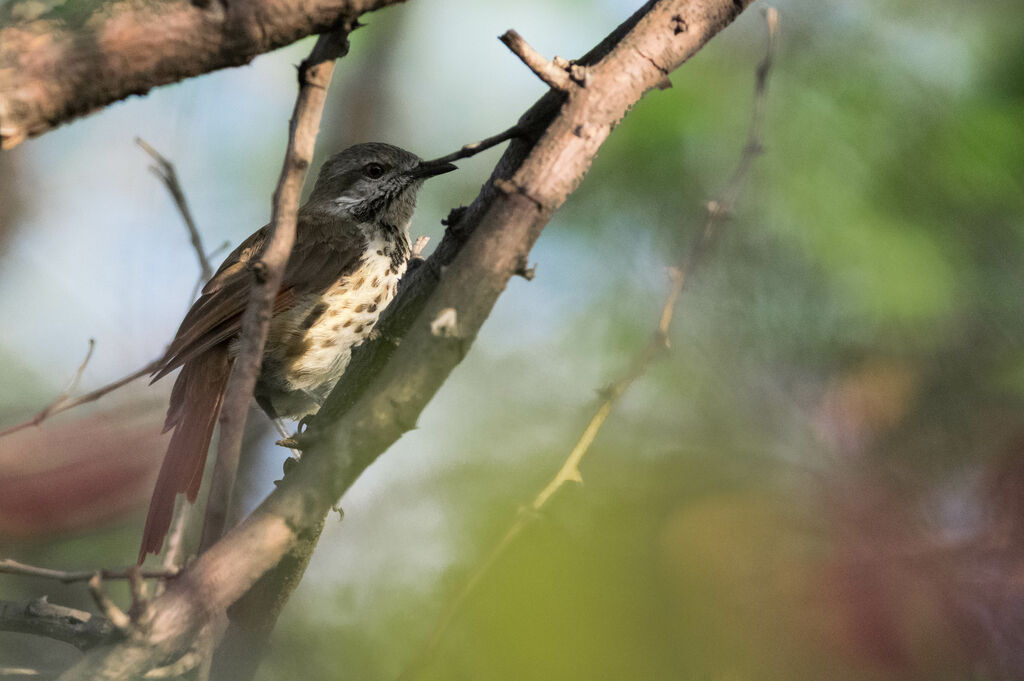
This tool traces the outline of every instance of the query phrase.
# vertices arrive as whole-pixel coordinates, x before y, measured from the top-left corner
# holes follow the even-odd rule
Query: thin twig
[[[773,62],[779,15],[774,7],[766,7],[764,13],[768,30],[768,43],[765,56],[757,68],[752,118],[745,144],[737,167],[718,200],[709,202],[704,223],[694,242],[670,271],[671,285],[651,339],[638,353],[622,376],[602,391],[603,399],[581,436],[555,475],[519,514],[513,524],[473,571],[463,587],[449,603],[426,642],[414,657],[412,662],[398,678],[403,681],[414,678],[433,652],[468,598],[491,568],[526,527],[534,520],[557,491],[567,482],[583,482],[579,466],[616,403],[636,379],[643,375],[651,363],[668,349],[668,340],[677,302],[688,281],[699,267],[718,233],[720,225],[730,216],[732,208],[754,159],[762,150],[760,135],[763,119],[768,76]]]
[[[9,559],[0,559],[0,573],[51,579],[66,583],[85,581],[92,579],[98,572],[103,580],[110,580],[131,579],[132,568],[116,569],[106,569],[86,571],[67,571],[38,567],[25,564]],[[163,569],[161,570],[143,570],[138,575],[145,579],[172,579],[178,575],[178,569]]]
[[[449,154],[427,162],[430,164],[437,164],[449,162],[471,157],[483,151],[516,137],[522,136],[524,132],[523,128],[517,124],[501,132],[477,142],[466,144],[458,150]]]
[[[186,225],[192,246],[196,254],[201,270],[201,277],[204,282],[213,276],[213,270],[203,245],[200,233],[193,218],[173,164],[144,140],[136,136],[135,143],[153,158],[156,164],[149,168],[163,183],[171,195]]]
[[[569,73],[554,62],[547,59],[526,42],[519,33],[511,28],[498,38],[544,83],[557,90],[564,91],[569,89],[571,82]]]
[[[137,379],[150,374],[159,366],[159,361],[153,361],[140,369],[130,374],[80,397],[69,399],[67,389],[47,407],[28,420],[0,431],[0,438],[4,437],[29,427],[36,426],[51,417],[86,403],[92,402]],[[84,368],[83,364],[79,371]]]
[[[0,667],[0,679],[39,679],[56,677],[56,673],[45,672],[35,669],[20,667]]]
[[[0,438],[39,424],[50,417],[86,403],[93,402],[135,380],[150,374],[159,367],[160,361],[156,360],[130,374],[86,394],[73,399],[69,396],[77,388],[85,368],[92,355],[95,342],[90,338],[88,354],[66,389],[49,405],[28,420],[14,425],[0,431]],[[151,170],[161,179],[171,194],[183,218],[191,236],[191,241],[200,265],[201,273],[189,298],[190,303],[194,298],[200,286],[212,276],[213,270],[208,259],[230,246],[230,242],[225,242],[207,256],[203,249],[202,240],[189,210],[187,202],[177,177],[173,164],[142,139],[137,137],[135,142],[155,159],[157,166],[151,166]]]
[[[345,26],[320,36],[310,55],[299,67],[299,91],[291,120],[286,155],[279,181],[274,193],[272,217],[266,244],[253,270],[254,284],[242,321],[242,330],[219,419],[221,428],[200,546],[200,553],[216,542],[224,532],[238,466],[246,419],[259,372],[273,304],[295,239],[297,216],[302,187],[312,158],[327,91],[336,60],[349,52],[348,34],[356,25],[349,21]]]

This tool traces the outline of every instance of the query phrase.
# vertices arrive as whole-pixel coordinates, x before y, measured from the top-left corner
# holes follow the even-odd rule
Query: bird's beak
[[[439,163],[435,161],[423,161],[409,172],[410,177],[416,179],[424,179],[456,170],[458,168],[454,164],[446,162]]]

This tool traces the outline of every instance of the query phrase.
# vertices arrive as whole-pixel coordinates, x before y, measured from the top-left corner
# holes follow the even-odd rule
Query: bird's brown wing
[[[155,381],[199,354],[239,333],[242,315],[248,302],[253,278],[249,265],[260,253],[266,238],[267,226],[252,235],[231,253],[203,289],[202,293],[186,315],[154,376]],[[289,308],[300,295],[325,291],[341,277],[355,270],[364,251],[364,240],[359,232],[324,229],[330,221],[305,216],[300,222],[295,246],[290,256],[273,309],[273,315]]]

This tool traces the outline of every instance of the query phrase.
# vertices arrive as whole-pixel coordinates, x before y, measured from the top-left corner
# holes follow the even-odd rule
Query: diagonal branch
[[[768,76],[776,47],[778,14],[774,7],[767,7],[764,12],[768,31],[768,42],[765,56],[757,68],[752,118],[747,138],[735,171],[718,199],[708,203],[705,221],[695,241],[670,270],[670,287],[658,319],[658,323],[650,340],[636,355],[623,375],[602,391],[603,399],[575,445],[555,475],[521,511],[509,529],[473,570],[463,587],[447,605],[424,644],[399,678],[403,680],[414,678],[430,658],[457,615],[491,568],[542,510],[563,485],[570,482],[583,483],[579,466],[617,402],[633,383],[645,373],[651,364],[669,348],[668,339],[678,300],[686,285],[701,265],[721,226],[730,214],[754,159],[762,149],[760,132],[763,121]]]
[[[316,137],[336,59],[346,55],[349,49],[348,36],[355,24],[349,23],[333,32],[320,36],[310,55],[299,67],[299,90],[291,121],[284,165],[274,194],[272,215],[266,244],[253,268],[254,285],[242,322],[242,330],[219,419],[221,428],[200,549],[205,550],[219,539],[224,531],[240,455],[247,414],[259,373],[273,306],[295,238],[298,211],[302,188],[313,155]]]
[[[567,91],[572,83],[568,71],[554,61],[548,60],[525,41],[517,31],[510,29],[499,38],[534,74],[550,87],[556,90]]]
[[[214,272],[202,242],[201,236],[190,210],[173,164],[142,138],[136,136],[135,143],[154,159],[155,164],[150,169],[166,187],[181,215],[189,233],[191,243],[200,265],[201,281],[206,281],[211,278]]]
[[[688,59],[750,4],[750,0],[651,0],[577,63],[587,68],[587,87],[573,88],[568,94],[549,92],[520,119],[522,128],[531,131],[531,139],[515,138],[476,200],[451,227],[429,260],[410,275],[405,289],[391,305],[379,339],[363,347],[309,428],[309,446],[299,464],[244,522],[207,549],[149,605],[152,615],[144,632],[113,646],[91,652],[61,676],[61,681],[111,681],[130,677],[187,648],[201,627],[236,601],[316,527],[332,505],[368,465],[409,428],[463,356],[510,278],[515,274],[553,212],[578,185],[610,130],[645,93],[663,81],[664,75]],[[458,310],[458,337],[441,337],[432,335],[429,322],[446,308]],[[673,16],[685,19],[686,31],[673,30]],[[401,338],[399,346],[386,339]]]

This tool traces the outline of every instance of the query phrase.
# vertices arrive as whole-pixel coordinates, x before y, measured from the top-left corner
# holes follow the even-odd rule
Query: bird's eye
[[[380,163],[369,163],[364,168],[364,174],[371,179],[380,179],[385,173],[385,169]]]

